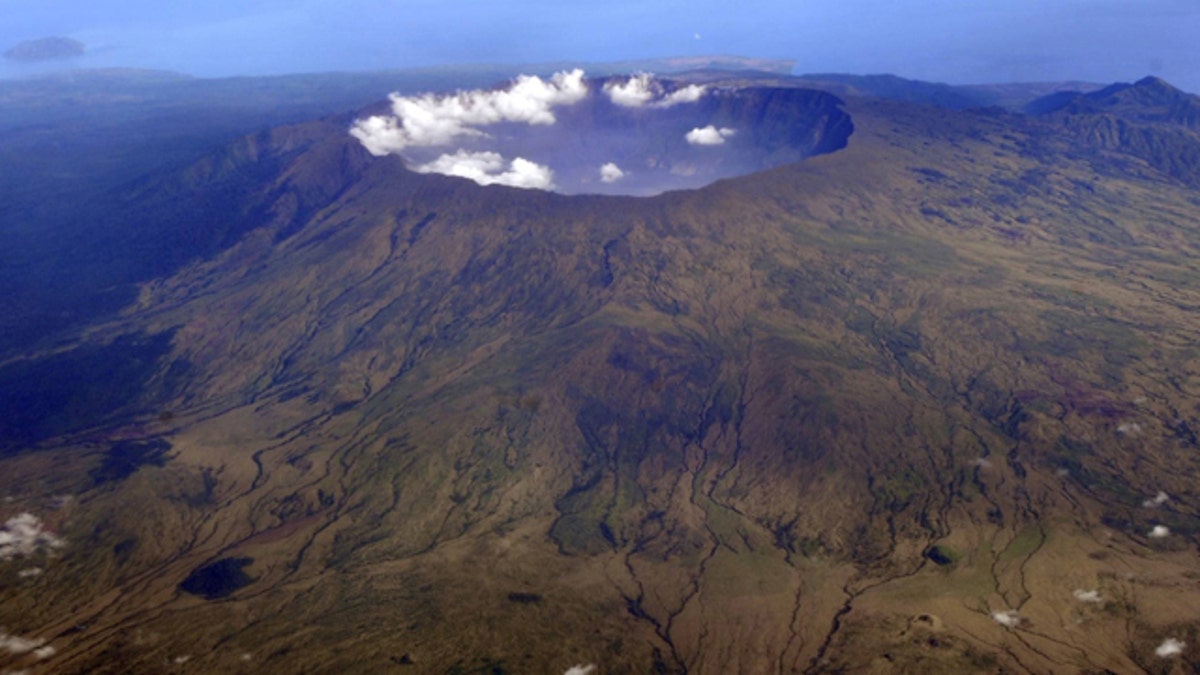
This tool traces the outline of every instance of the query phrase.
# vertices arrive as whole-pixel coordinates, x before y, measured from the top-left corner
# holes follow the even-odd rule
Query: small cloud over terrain
[[[1186,644],[1175,638],[1167,638],[1156,648],[1155,653],[1158,656],[1164,658],[1172,657],[1181,654],[1186,647]]]
[[[625,176],[625,172],[612,162],[601,165],[600,172],[601,181],[605,183],[612,183],[617,181]]]
[[[44,528],[40,519],[29,513],[22,513],[7,520],[0,530],[0,561],[10,560],[16,557],[26,557],[42,551],[51,551],[64,545],[63,541]]]
[[[1169,501],[1170,497],[1165,491],[1159,491],[1154,498],[1145,500],[1143,501],[1142,506],[1148,508],[1155,508],[1164,504]]]
[[[1171,534],[1169,528],[1163,525],[1155,525],[1147,535],[1150,538],[1158,539],[1165,538]]]
[[[39,660],[43,660],[51,657],[57,653],[55,647],[47,645],[36,649],[33,652],[34,657]]]
[[[712,125],[701,128],[695,128],[686,134],[686,139],[688,143],[693,145],[710,146],[719,145],[724,143],[726,138],[733,136],[737,132],[733,129],[724,127],[718,128]]]
[[[1077,589],[1072,593],[1076,599],[1082,602],[1093,604],[1098,604],[1103,603],[1104,600],[1097,590],[1091,590]]]
[[[589,675],[595,671],[596,667],[593,663],[586,665],[578,665],[568,668],[564,673],[564,675]]]
[[[1131,423],[1127,422],[1118,425],[1117,430],[1118,434],[1125,435],[1139,435],[1142,431],[1141,425],[1135,422]]]
[[[1020,624],[1021,620],[1016,610],[1007,610],[1005,611],[996,611],[991,614],[992,619],[1005,627],[1014,628]]]
[[[38,650],[44,646],[47,640],[42,639],[30,639],[12,635],[0,630],[0,649],[14,655],[23,655]]]

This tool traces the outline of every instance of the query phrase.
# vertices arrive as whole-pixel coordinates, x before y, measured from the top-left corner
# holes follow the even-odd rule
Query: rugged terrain
[[[1200,662],[1199,364],[1200,196],[1195,190],[1196,100],[1154,79],[1098,93],[1053,96],[1022,114],[995,108],[957,111],[888,99],[845,97],[855,131],[844,149],[798,163],[654,198],[566,196],[409,172],[397,156],[372,157],[347,133],[348,115],[253,134],[181,171],[123,188],[130,219],[165,226],[207,255],[167,265],[116,318],[94,323],[0,364],[5,533],[28,532],[30,513],[41,536],[0,562],[0,643],[0,666],[61,672],[559,672],[589,662],[603,672],[1194,672]],[[1181,653],[1156,654],[1172,638]]]

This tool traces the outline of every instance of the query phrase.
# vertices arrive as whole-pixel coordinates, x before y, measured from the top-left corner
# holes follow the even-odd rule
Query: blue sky
[[[92,50],[75,65],[162,68],[209,76],[380,69],[481,62],[601,61],[679,55],[730,54],[797,59],[797,72],[894,73],[908,77],[956,83],[1075,79],[1099,81],[1132,80],[1153,73],[1192,91],[1200,91],[1200,0],[741,0],[563,2],[546,0],[293,0],[149,2],[145,0],[0,0],[0,51],[23,39],[63,34],[84,41]],[[18,75],[26,69],[5,63],[0,75]]]

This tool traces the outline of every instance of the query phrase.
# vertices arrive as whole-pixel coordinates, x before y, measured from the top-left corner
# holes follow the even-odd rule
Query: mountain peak
[[[1175,87],[1166,81],[1156,76],[1147,76],[1130,86],[1125,90],[1135,95],[1139,101],[1152,104],[1159,103],[1173,103],[1182,99],[1191,98],[1189,94]]]
[[[1189,94],[1175,87],[1166,81],[1155,76],[1147,76],[1132,84],[1118,84],[1086,96],[1093,100],[1103,102],[1149,106],[1172,104],[1182,100],[1192,98]]]
[[[1084,114],[1105,113],[1143,122],[1164,123],[1195,129],[1200,128],[1200,99],[1155,76],[1147,76],[1132,84],[1118,83],[1090,93],[1061,92],[1037,100],[1026,106],[1026,111],[1035,114],[1062,112],[1075,115]]]
[[[1134,83],[1134,87],[1146,89],[1154,89],[1175,92],[1182,92],[1164,80],[1156,76],[1147,76]]]

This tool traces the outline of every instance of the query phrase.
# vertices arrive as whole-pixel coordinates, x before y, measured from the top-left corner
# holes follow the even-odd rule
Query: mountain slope
[[[133,398],[144,411],[4,459],[11,509],[40,514],[68,542],[60,559],[34,558],[45,573],[20,579],[7,567],[2,620],[10,633],[50,639],[56,672],[149,672],[181,659],[200,670],[298,672],[560,672],[575,663],[595,663],[605,672],[877,672],[1122,671],[1170,667],[1154,650],[1168,636],[1185,641],[1187,663],[1196,661],[1197,400],[1195,191],[1149,162],[1130,172],[1100,155],[1080,155],[1054,119],[944,111],[886,101],[848,100],[855,132],[845,150],[704,188],[651,198],[567,197],[407,172],[397,157],[372,158],[334,124],[280,128],[254,147],[273,168],[240,187],[264,215],[228,249],[147,286],[121,320],[92,328],[82,342],[103,345],[129,335],[168,336],[170,348]]]

